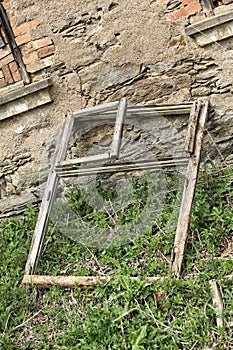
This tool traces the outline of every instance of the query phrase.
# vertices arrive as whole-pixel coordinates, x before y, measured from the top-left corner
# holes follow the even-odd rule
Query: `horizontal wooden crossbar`
[[[107,160],[110,159],[110,152],[105,153],[96,155],[91,155],[89,156],[72,159],[69,159],[62,162],[57,166],[57,169],[70,167],[73,166],[78,166],[81,164],[86,163],[90,163],[103,160]]]
[[[67,161],[62,163],[58,166],[54,167],[57,174],[62,177],[76,176],[80,176],[103,173],[126,172],[137,170],[159,170],[163,168],[169,168],[173,167],[187,166],[188,162],[189,162],[189,158],[175,158],[167,160],[159,161],[145,161],[137,162],[129,164],[125,163],[117,164],[111,164],[106,166],[89,168],[87,169],[71,169],[75,165],[79,165],[77,158],[77,162],[71,162]]]
[[[192,103],[189,103],[181,105],[145,106],[127,106],[127,119],[136,117],[153,116],[153,117],[160,116],[173,116],[177,117],[189,114],[191,110]],[[74,117],[78,119],[78,121],[84,121],[89,120],[98,116],[98,120],[109,118],[115,120],[118,105],[114,103],[112,104],[106,104],[101,107],[97,109],[98,106],[89,108],[84,110],[81,110],[77,112],[74,112]]]

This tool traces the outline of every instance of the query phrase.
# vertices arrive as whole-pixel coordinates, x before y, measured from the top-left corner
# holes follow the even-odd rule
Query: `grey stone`
[[[32,203],[38,203],[38,198],[36,198],[30,191],[26,191],[19,194],[21,195],[16,195],[8,197],[1,199],[0,204],[0,219],[1,219],[17,214],[22,214],[22,213],[25,209],[26,205]]]
[[[200,87],[202,86],[192,89],[192,96],[205,96],[210,94],[211,93],[211,89],[208,87]]]

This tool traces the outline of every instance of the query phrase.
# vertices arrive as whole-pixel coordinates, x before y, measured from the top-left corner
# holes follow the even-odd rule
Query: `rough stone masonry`
[[[45,79],[50,78],[49,98],[45,101],[41,98],[41,91],[34,89],[33,98],[41,102],[36,105],[31,104],[28,87],[23,84],[18,67],[2,27],[1,31],[5,44],[0,50],[0,114],[11,110],[13,103],[16,113],[0,119],[0,219],[22,213],[27,203],[37,204],[40,200],[39,183],[48,169],[50,156],[54,153],[57,131],[69,110],[73,111],[126,97],[130,104],[141,104],[145,105],[185,103],[200,98],[210,100],[209,118],[204,147],[204,160],[233,163],[233,77],[232,73],[233,47],[231,32],[233,16],[232,1],[217,2],[214,8],[210,8],[206,5],[207,1],[181,0],[132,0],[88,0],[78,1],[44,0],[39,2],[32,0],[6,0],[2,3],[5,9],[32,84],[38,84]],[[186,35],[185,27],[198,25],[205,26],[204,35],[211,37],[213,31],[218,32],[218,40],[200,47],[192,36]],[[213,24],[215,15],[225,23]]]

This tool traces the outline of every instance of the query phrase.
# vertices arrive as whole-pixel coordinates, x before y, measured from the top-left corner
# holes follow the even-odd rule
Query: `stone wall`
[[[83,2],[46,0],[40,2],[32,0],[5,0],[3,3],[6,8],[27,70],[33,82],[50,77],[52,82],[51,95],[53,102],[0,121],[0,218],[20,213],[28,202],[37,204],[40,199],[39,182],[42,169],[48,168],[47,160],[54,150],[57,130],[69,110],[75,110],[115,100],[125,96],[131,104],[172,104],[188,102],[198,98],[210,98],[210,114],[205,142],[204,158],[233,163],[232,155],[233,139],[233,77],[232,73],[233,49],[231,38],[226,39],[200,48],[193,38],[185,34],[185,26],[207,18],[209,14],[199,1],[133,0],[135,1],[87,0]],[[7,81],[3,71],[11,70],[14,62],[7,46],[0,49],[0,78],[3,85],[13,85],[21,76],[11,73],[12,80]],[[9,92],[4,86],[0,96]]]

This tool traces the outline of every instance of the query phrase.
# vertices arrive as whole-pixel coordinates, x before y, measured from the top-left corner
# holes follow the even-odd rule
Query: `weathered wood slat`
[[[95,115],[102,112],[112,111],[117,110],[119,104],[118,100],[117,102],[112,102],[95,106],[93,107],[86,108],[77,112],[74,113],[74,118],[78,117],[82,117],[86,116],[89,118],[92,114],[96,114]]]
[[[135,117],[140,118],[147,116],[159,117],[164,116],[172,116],[177,117],[189,114],[193,103],[187,103],[189,104],[170,106],[172,105],[166,106],[146,106],[142,105],[136,106],[127,106],[127,120]],[[94,118],[98,115],[98,120],[104,120],[106,119],[115,120],[115,114],[117,111],[117,105],[114,107],[108,109],[110,110],[104,109],[102,114],[95,113],[94,109],[92,114],[84,113],[85,110],[83,110],[83,113],[79,112],[75,112],[75,117],[80,121],[86,121],[90,120]]]
[[[124,163],[118,164],[112,164],[108,166],[98,167],[85,169],[64,169],[60,166],[55,167],[57,174],[62,177],[77,176],[82,176],[95,174],[100,173],[120,172],[138,170],[147,170],[151,169],[156,170],[160,170],[163,168],[187,166],[188,162],[189,162],[189,158],[180,158],[178,159],[167,160],[161,161],[152,161],[138,162],[131,164]],[[68,163],[66,167],[68,168]]]
[[[63,161],[65,160],[70,138],[74,123],[74,118],[73,113],[69,113],[67,117],[67,119],[64,125],[62,136],[60,143],[60,147],[58,147],[58,151],[56,156],[55,159],[54,166],[58,165],[59,164]]]
[[[185,143],[185,150],[191,154],[193,153],[195,145],[196,135],[197,128],[198,122],[201,106],[201,101],[194,101],[193,106],[191,110],[190,115],[188,127],[186,140]]]
[[[109,152],[107,153],[95,155],[92,155],[80,158],[66,160],[61,162],[60,163],[56,168],[57,169],[62,168],[62,169],[71,167],[76,166],[78,166],[83,163],[86,163],[90,162],[91,163],[97,161],[106,160],[110,159],[110,154]]]
[[[202,104],[196,135],[195,142],[195,148],[188,165],[184,187],[182,199],[177,226],[174,244],[171,256],[171,269],[174,274],[179,278],[181,271],[181,267],[185,251],[186,244],[191,214],[191,211],[194,197],[199,167],[202,144],[204,133],[205,125],[207,120],[208,110],[208,100]]]
[[[33,273],[36,269],[41,250],[43,243],[45,234],[47,229],[49,217],[53,202],[53,199],[58,179],[58,177],[53,167],[48,177],[47,184],[43,197],[42,203],[41,204],[38,218],[33,237],[25,269],[25,274]],[[73,123],[73,116],[69,115],[64,125],[64,128],[62,128],[63,134],[61,138],[61,147],[57,150],[54,163],[56,164],[65,159],[66,152],[67,150],[69,137],[72,129]]]
[[[185,33],[190,36],[204,31],[216,26],[217,26],[222,23],[225,23],[233,20],[233,15],[232,11],[230,11],[219,15],[216,15],[210,18],[208,18],[199,22],[194,23],[185,28]]]
[[[123,131],[124,123],[126,117],[127,107],[127,103],[126,98],[122,98],[120,101],[116,118],[114,131],[113,135],[113,139],[110,150],[110,154],[111,158],[119,158],[120,147],[121,143],[122,135]]]
[[[201,0],[201,6],[202,6],[205,13],[206,13],[207,17],[209,17],[213,15],[214,15],[214,7],[215,7],[212,0]]]

